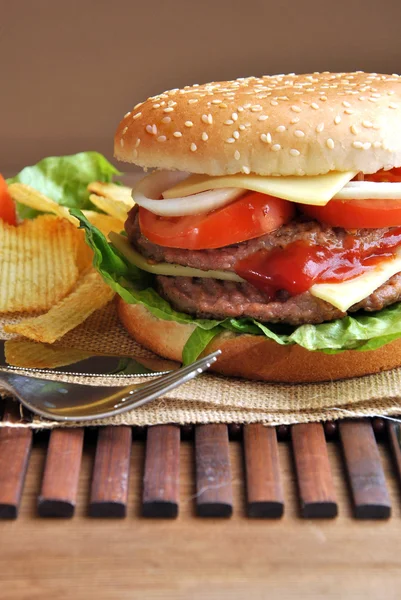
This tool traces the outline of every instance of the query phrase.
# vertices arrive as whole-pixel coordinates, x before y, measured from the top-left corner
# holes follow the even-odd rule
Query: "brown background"
[[[110,0],[0,0],[0,171],[11,172],[46,155],[73,152],[85,149],[97,149],[111,157],[113,132],[120,118],[137,102],[152,94],[167,88],[252,74],[322,70],[350,70],[359,69],[382,72],[401,72],[401,3],[397,0],[354,0],[335,2],[320,0],[205,0],[194,2],[187,0],[158,1]]]

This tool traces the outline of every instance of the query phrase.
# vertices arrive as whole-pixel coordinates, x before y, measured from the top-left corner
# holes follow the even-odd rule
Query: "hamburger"
[[[222,354],[213,369],[224,374],[269,381],[296,382],[331,380],[363,375],[401,366],[401,78],[396,75],[327,72],[302,75],[276,75],[189,86],[164,92],[136,105],[122,120],[115,135],[115,158],[152,170],[133,190],[134,206],[125,225],[126,234],[110,237],[118,255],[149,278],[139,293],[133,292],[138,273],[119,282],[118,312],[123,325],[140,344],[166,358],[176,360],[221,348]]]

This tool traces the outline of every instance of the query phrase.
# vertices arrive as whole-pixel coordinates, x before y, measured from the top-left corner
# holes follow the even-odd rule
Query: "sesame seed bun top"
[[[173,169],[216,176],[237,173],[269,175],[318,175],[334,170],[373,173],[382,168],[386,169],[401,166],[401,76],[362,73],[334,73],[325,72],[305,75],[283,75],[243,78],[232,81],[189,86],[182,89],[174,89],[150,98],[126,114],[118,127],[115,137],[115,157],[120,160],[151,168]]]

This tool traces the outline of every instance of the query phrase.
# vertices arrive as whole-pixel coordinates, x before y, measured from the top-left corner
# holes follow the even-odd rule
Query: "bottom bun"
[[[347,351],[337,354],[327,354],[320,352],[311,352],[297,345],[283,346],[264,337],[245,334],[235,334],[228,331],[215,337],[205,350],[205,354],[218,349],[222,349],[222,355],[210,369],[216,372],[226,375],[273,382],[300,383],[338,380],[371,374],[395,368],[401,366],[401,339],[392,342],[376,350],[363,352]],[[148,349],[165,358],[181,362],[183,347],[196,326],[189,324],[181,324],[156,318],[141,304],[128,304],[118,297],[117,304],[119,317],[123,325],[136,341]]]

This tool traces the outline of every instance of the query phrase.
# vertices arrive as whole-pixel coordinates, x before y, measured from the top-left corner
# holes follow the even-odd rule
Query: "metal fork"
[[[0,381],[6,390],[16,397],[23,406],[39,416],[58,421],[85,421],[93,419],[101,419],[126,412],[148,403],[162,394],[166,393],[194,378],[210,367],[222,352],[218,350],[202,358],[188,366],[169,373],[149,382],[120,387],[105,387],[76,383],[68,383],[40,378],[33,375],[19,374],[0,367]]]

